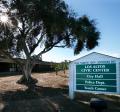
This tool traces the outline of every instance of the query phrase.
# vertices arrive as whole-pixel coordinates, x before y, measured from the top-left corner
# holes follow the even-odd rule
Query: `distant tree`
[[[67,68],[68,70],[69,63],[66,59],[63,63],[62,61],[62,69],[65,75]]]
[[[58,75],[58,72],[61,68],[60,63],[54,63],[53,67],[55,71],[56,75]]]
[[[0,54],[4,55],[5,57],[18,64],[23,74],[22,78],[19,81],[19,83],[23,83],[27,84],[36,83],[36,79],[35,81],[31,76],[31,72],[37,60],[41,60],[41,58],[42,54],[46,53],[52,49],[53,47],[72,48],[74,49],[74,54],[79,54],[85,47],[89,50],[93,49],[94,47],[98,45],[99,36],[99,32],[96,27],[94,20],[90,20],[87,16],[77,17],[76,17],[74,12],[70,10],[67,4],[62,0],[10,0],[8,3],[8,0],[5,1],[1,0],[0,3],[0,10],[1,8],[0,14],[1,20],[3,15],[6,15],[8,18],[7,22],[6,22],[2,20],[0,22]],[[37,47],[40,51],[36,54],[34,53]]]
[[[55,71],[56,73],[56,75],[58,75],[58,71],[63,71],[65,75],[66,70],[67,70],[69,65],[69,61],[66,60],[60,63],[54,63],[52,67]]]

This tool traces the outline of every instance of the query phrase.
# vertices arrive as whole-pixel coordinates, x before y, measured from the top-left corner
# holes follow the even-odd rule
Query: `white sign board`
[[[112,57],[97,53],[92,53],[90,54],[72,62],[70,65],[69,70],[69,95],[72,100],[74,97],[74,92],[86,92],[103,93],[115,93],[119,94],[120,92],[120,59]]]

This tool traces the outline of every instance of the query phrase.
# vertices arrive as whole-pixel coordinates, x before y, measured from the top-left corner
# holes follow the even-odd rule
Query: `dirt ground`
[[[90,107],[90,103],[89,103],[91,98],[100,98],[106,100],[108,107],[104,112],[120,112],[120,95],[106,95],[102,94],[98,95],[99,94],[81,93],[76,93],[76,97],[74,100],[70,100],[68,96],[68,73],[64,74],[62,73],[64,72],[59,72],[57,76],[54,72],[50,73],[33,73],[33,77],[39,80],[34,90],[32,91],[28,91],[26,86],[18,84],[16,82],[21,76],[19,75],[15,76],[3,77],[3,74],[0,78],[0,112],[92,112],[91,108]]]

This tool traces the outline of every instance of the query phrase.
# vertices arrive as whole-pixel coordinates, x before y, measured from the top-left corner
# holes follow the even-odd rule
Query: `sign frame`
[[[113,57],[102,54],[96,53],[92,53],[88,55],[76,60],[72,62],[71,63],[69,66],[69,95],[70,99],[74,99],[75,93],[76,92],[80,92],[93,93],[102,94],[100,93],[105,94],[120,94],[120,59],[118,58]],[[102,91],[96,91],[82,90],[78,90],[76,87],[76,78],[77,80],[76,73],[76,65],[79,65],[80,64],[84,65],[89,64],[116,64],[116,92],[112,92],[106,91],[108,92]],[[90,60],[91,55],[94,56],[94,60],[93,58],[91,59]]]

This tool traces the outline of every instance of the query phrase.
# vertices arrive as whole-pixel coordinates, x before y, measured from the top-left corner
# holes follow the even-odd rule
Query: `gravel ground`
[[[58,88],[63,86],[61,85],[65,86],[69,85],[66,83],[68,83],[68,79],[67,77],[68,73],[64,75],[61,70],[58,74],[57,76],[55,73],[56,72],[48,73],[33,73],[32,76],[33,77],[37,79],[38,81],[37,85],[40,86],[47,87]],[[23,85],[17,84],[16,81],[20,79],[21,75],[17,75],[17,76],[1,77],[0,78],[0,92],[10,91],[14,90],[12,91],[19,90],[23,90],[27,89],[27,87]]]
[[[57,76],[54,72],[48,73],[33,73],[33,77],[37,79],[39,81],[38,82],[34,90],[32,91],[28,91],[27,87],[23,85],[17,84],[16,81],[20,79],[21,75],[11,76],[4,77],[0,77],[0,112],[92,112],[92,111],[89,104],[91,98],[95,97],[98,98],[105,99],[108,105],[108,109],[103,112],[120,112],[120,95],[106,95],[102,94],[100,95],[96,94],[84,93],[76,93],[76,97],[74,100],[70,100],[68,96],[68,72],[65,74],[64,75],[62,71],[60,71]]]

